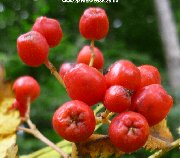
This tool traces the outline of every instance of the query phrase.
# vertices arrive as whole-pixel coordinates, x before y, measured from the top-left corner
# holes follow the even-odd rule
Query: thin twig
[[[90,46],[91,58],[89,64],[89,66],[93,66],[95,56],[94,49],[94,40],[91,40]]]
[[[35,124],[34,125],[30,118],[30,98],[27,99],[27,104],[28,108],[25,116],[25,120],[27,124],[30,127],[28,128],[22,127],[18,127],[19,130],[22,130],[27,133],[32,134],[32,135],[40,140],[49,146],[56,151],[61,155],[62,155],[63,158],[68,158],[69,156],[57,146],[43,135],[36,127]]]
[[[169,151],[179,146],[180,146],[180,138],[175,141],[171,143],[170,147],[168,147],[164,149],[162,149],[156,152],[152,155],[147,158],[159,158],[160,157]]]
[[[64,81],[63,80],[57,71],[53,64],[47,59],[45,63],[44,63],[46,66],[55,77],[60,83],[64,88],[65,86]]]

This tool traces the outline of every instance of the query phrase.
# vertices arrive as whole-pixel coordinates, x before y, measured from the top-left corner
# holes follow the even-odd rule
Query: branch
[[[22,130],[27,133],[32,134],[32,135],[40,140],[49,146],[56,151],[61,155],[62,155],[63,158],[69,158],[68,154],[67,154],[63,151],[57,146],[43,135],[36,127],[35,124],[34,125],[30,119],[30,97],[29,99],[28,97],[27,102],[28,109],[26,113],[25,120],[29,127],[30,128],[18,127],[19,130]]]
[[[95,56],[94,49],[94,40],[92,40],[90,44],[90,46],[91,58],[89,63],[89,67],[90,65],[92,68],[94,61]]]
[[[65,85],[63,80],[57,71],[53,64],[47,59],[44,64],[45,64],[46,67],[50,70],[51,74],[53,74],[55,77],[64,88],[65,88]]]

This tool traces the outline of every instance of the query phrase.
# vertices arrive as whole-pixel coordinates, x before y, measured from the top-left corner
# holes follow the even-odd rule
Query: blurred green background
[[[31,115],[32,119],[40,130],[45,135],[53,141],[57,143],[60,139],[52,129],[51,120],[53,113],[57,107],[69,99],[65,91],[55,78],[50,73],[44,65],[37,68],[32,68],[27,66],[21,62],[17,54],[16,47],[16,40],[18,36],[30,30],[33,23],[38,16],[45,16],[58,19],[63,30],[63,38],[61,43],[57,47],[50,50],[49,59],[56,66],[57,70],[61,64],[66,61],[75,61],[78,51],[86,44],[90,44],[79,33],[78,23],[81,15],[87,6],[99,6],[105,9],[109,18],[110,24],[110,28],[108,36],[104,39],[95,43],[95,45],[101,49],[105,57],[105,69],[112,63],[120,59],[128,59],[132,61],[137,65],[147,64],[151,64],[157,67],[161,73],[162,77],[162,83],[169,93],[173,95],[173,90],[169,87],[164,54],[160,39],[154,5],[152,0],[148,0],[144,1],[140,0],[121,0],[117,3],[111,4],[97,4],[91,3],[87,4],[83,3],[80,4],[64,3],[60,0],[6,0],[0,0],[0,62],[6,67],[6,79],[10,80],[14,80],[18,77],[24,75],[30,75],[37,79],[41,86],[41,96],[32,105],[32,111]],[[27,154],[40,148],[45,146],[44,144],[27,134],[19,133],[18,139],[19,151],[20,154]],[[178,138],[177,127],[180,126],[180,107],[175,99],[175,104],[168,117],[168,124],[175,138]],[[171,3],[176,22],[179,35],[180,35],[180,0],[170,0]],[[146,157],[149,153],[141,150],[131,155],[122,156],[124,157],[135,158]],[[180,153],[176,148],[163,157],[170,158],[180,158]],[[100,131],[106,133],[108,129],[104,128]]]

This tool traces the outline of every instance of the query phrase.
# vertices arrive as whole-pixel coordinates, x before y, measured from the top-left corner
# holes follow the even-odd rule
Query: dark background
[[[50,50],[49,59],[58,69],[61,64],[66,61],[75,61],[78,52],[84,44],[89,44],[90,42],[86,40],[80,35],[78,25],[80,17],[84,10],[89,6],[99,6],[105,9],[109,18],[110,24],[110,28],[108,36],[103,40],[95,42],[95,45],[101,49],[105,57],[105,68],[117,60],[122,59],[128,59],[132,61],[137,65],[147,64],[151,64],[157,67],[161,73],[162,77],[162,84],[171,95],[173,95],[173,91],[169,86],[163,49],[161,43],[153,1],[149,0],[144,1],[140,0],[121,0],[117,3],[111,4],[96,4],[92,3],[86,4],[85,3],[77,4],[64,3],[60,0],[15,0],[0,0],[0,62],[6,67],[6,79],[10,80],[14,80],[18,77],[24,75],[30,75],[37,79],[41,86],[41,95],[36,101],[32,103],[32,111],[31,115],[32,119],[40,130],[45,135],[53,141],[57,143],[60,139],[52,129],[51,120],[53,113],[57,107],[69,99],[64,89],[49,72],[44,65],[37,68],[32,68],[27,66],[21,62],[17,54],[16,47],[16,40],[18,36],[30,30],[33,23],[38,16],[45,16],[58,19],[63,30],[63,38],[61,43],[57,47]],[[39,141],[28,135],[20,133],[18,138],[19,152],[21,154],[27,154],[33,151],[37,150],[45,145]],[[180,126],[179,119],[180,109],[175,100],[174,106],[169,115],[168,120],[168,124],[175,138],[178,138],[176,127]],[[176,22],[179,35],[180,35],[180,0],[170,0],[171,3]],[[179,158],[180,154],[177,149],[174,149],[165,156],[163,157],[172,158]],[[143,151],[139,151],[131,155],[124,156],[133,158],[138,157],[147,157],[148,154]],[[106,128],[103,128],[101,132],[106,133]]]

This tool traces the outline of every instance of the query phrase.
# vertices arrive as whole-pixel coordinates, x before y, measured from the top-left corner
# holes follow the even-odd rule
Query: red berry
[[[39,33],[35,31],[31,31],[27,33],[20,36],[17,40],[17,47],[18,53],[22,61],[26,64],[30,66],[36,67],[39,66],[44,63],[48,56],[49,48],[48,44],[45,38]]]
[[[59,74],[63,79],[64,77],[64,75],[71,69],[75,66],[75,63],[63,63],[60,68],[59,70]]]
[[[80,19],[79,26],[80,33],[87,39],[92,40],[99,40],[103,38],[107,35],[109,28],[109,23],[108,18],[105,12],[102,8],[95,7],[91,7],[91,8],[86,9]]]
[[[141,65],[143,66],[139,66],[138,68],[140,71],[141,77],[141,81],[140,88],[141,88],[148,85],[155,84],[159,84],[161,83],[161,79],[160,74],[157,68],[153,66],[149,65]]]
[[[106,77],[107,85],[109,86],[116,85],[120,85],[130,90],[137,90],[139,88],[140,84],[141,76],[140,78],[140,73],[137,67],[131,62],[127,60],[120,60],[110,66],[108,73],[107,72]]]
[[[77,100],[73,100],[66,103],[59,107],[54,114],[52,121],[54,129],[60,136],[69,141],[76,142],[84,141],[91,135],[92,135],[95,128],[95,123],[96,125],[94,114],[90,107],[86,104],[82,102]]]
[[[115,117],[112,121],[109,127],[109,136],[112,143],[122,151],[125,152],[130,153],[137,150],[145,144],[148,138],[149,132],[149,127],[147,122],[145,118],[140,114],[134,112],[128,111],[129,112],[124,112]]]
[[[21,103],[26,103],[29,96],[31,102],[35,100],[40,94],[40,87],[38,83],[35,79],[30,76],[22,76],[22,77],[17,78],[13,85],[13,89],[15,93],[16,97],[17,100]]]
[[[138,90],[132,98],[132,105],[131,109],[143,115],[147,120],[150,126],[152,126],[158,123],[165,118],[173,104],[173,100],[171,96],[165,91],[161,85],[157,84],[153,84],[142,88]]]
[[[128,90],[121,86],[119,86],[115,85],[117,86],[112,86],[107,90],[106,91],[104,99],[104,106],[109,110],[112,112],[115,112],[120,113],[127,110],[130,107],[131,103],[131,97],[128,91]]]
[[[21,117],[25,117],[27,110],[27,104],[25,103],[21,103],[16,100],[15,100],[12,105],[11,109],[15,109],[19,110],[20,115]]]
[[[91,106],[103,100],[106,89],[106,84],[104,76],[96,69],[92,67],[90,67],[84,64],[75,64],[77,65],[64,75],[64,82],[66,86],[66,89],[70,97],[75,100],[80,100],[86,103]]]
[[[50,47],[54,47],[59,44],[62,38],[62,30],[60,25],[58,21],[57,20],[45,17],[41,17],[37,18],[32,28],[33,31],[36,31],[40,33],[46,38],[47,42],[48,43]]]
[[[91,53],[90,46],[87,46],[87,45],[83,47],[80,51],[77,58],[77,63],[83,63],[89,65],[91,57]],[[94,47],[94,52],[95,56],[93,64],[93,68],[94,67],[97,69],[101,69],[103,67],[104,63],[104,58],[102,52],[96,47]]]

